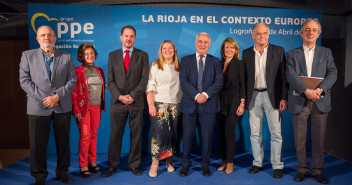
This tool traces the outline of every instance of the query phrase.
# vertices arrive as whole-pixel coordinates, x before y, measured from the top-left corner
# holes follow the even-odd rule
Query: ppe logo
[[[35,28],[35,23],[36,19],[40,17],[44,17],[48,22],[53,21],[58,21],[57,26],[57,37],[60,38],[64,35],[69,34],[70,36],[70,38],[75,38],[75,35],[80,34],[82,31],[82,24],[77,22],[72,22],[75,20],[72,18],[60,18],[61,21],[66,21],[69,23],[64,22],[60,22],[59,19],[55,18],[51,18],[47,15],[43,13],[37,13],[33,15],[31,19],[31,25],[35,33],[37,33],[36,26]],[[83,32],[86,34],[93,34],[94,27],[93,23],[90,23],[88,22],[83,24]]]

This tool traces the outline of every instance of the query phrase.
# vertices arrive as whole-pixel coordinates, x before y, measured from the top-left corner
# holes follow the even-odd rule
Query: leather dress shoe
[[[318,182],[322,184],[328,184],[328,182],[324,175],[323,174],[319,174],[317,175],[313,175],[312,178],[313,176],[316,180]]]
[[[202,172],[204,176],[211,176],[211,173],[208,166],[202,166]]]
[[[131,168],[132,173],[137,176],[138,176],[142,175],[141,171],[137,168]]]
[[[181,171],[180,172],[180,176],[184,177],[188,175],[189,167],[182,167]]]
[[[112,167],[108,167],[105,172],[104,172],[102,176],[104,177],[108,177],[112,175],[112,173],[117,171],[117,169]]]
[[[307,174],[303,173],[300,173],[300,172],[295,176],[294,180],[298,182],[300,182],[304,180]]]
[[[274,176],[273,174],[274,178],[278,179],[282,177],[282,169],[274,169]]]
[[[73,182],[72,178],[67,174],[62,174],[64,175],[57,176],[57,180],[59,180],[63,183],[64,183],[68,184]]]
[[[34,180],[36,180],[34,185],[45,185],[46,179],[44,178],[39,178],[39,177]]]
[[[251,169],[249,171],[250,174],[255,174],[262,170],[263,170],[263,168],[258,166],[253,165]]]

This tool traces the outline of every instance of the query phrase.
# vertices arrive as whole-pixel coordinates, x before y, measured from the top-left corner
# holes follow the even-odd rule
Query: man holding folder
[[[328,113],[331,109],[331,102],[330,89],[335,82],[337,77],[337,70],[335,66],[332,54],[330,49],[316,45],[316,41],[321,33],[321,25],[316,20],[307,20],[301,27],[301,36],[303,40],[303,46],[292,50],[287,53],[287,63],[286,74],[290,88],[288,94],[288,111],[292,114],[296,152],[298,163],[297,169],[298,173],[295,177],[295,181],[303,181],[309,171],[318,182],[324,184],[329,183],[321,172],[324,166],[324,139]],[[312,161],[308,169],[306,153],[307,123],[309,116],[311,117],[311,129],[312,151]],[[313,81],[317,78],[323,78],[317,87],[310,88],[302,80]],[[302,76],[307,77],[315,77],[311,79],[307,78],[301,79]]]

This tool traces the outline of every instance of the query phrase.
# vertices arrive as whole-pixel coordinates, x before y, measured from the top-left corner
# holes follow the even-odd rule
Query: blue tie
[[[202,92],[202,87],[203,71],[203,62],[202,60],[204,56],[202,55],[198,56],[200,57],[199,61],[198,74],[198,87],[197,87],[199,92]]]
[[[52,74],[51,69],[50,67],[53,60],[53,57],[49,57],[45,55],[44,61],[45,61],[47,73],[48,73],[49,80],[51,81],[51,74],[52,76],[51,72]]]

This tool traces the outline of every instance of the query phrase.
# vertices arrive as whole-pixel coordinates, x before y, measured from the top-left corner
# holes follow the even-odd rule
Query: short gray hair
[[[52,30],[52,32],[53,32],[55,37],[56,37],[55,32],[50,26],[46,25],[44,25],[40,26],[37,30],[37,35],[39,38],[38,32],[40,29],[45,28],[50,28],[48,29]]]
[[[262,22],[258,23],[256,23],[253,28],[253,33],[254,31],[254,29],[259,26],[264,25],[268,28],[269,31],[269,26],[266,24]]]
[[[205,35],[209,37],[209,41],[211,44],[211,38],[209,34],[205,32],[200,32],[202,33],[198,33],[196,37],[196,43],[198,38],[200,35]]]
[[[317,20],[313,19],[308,19],[301,25],[300,34],[304,33],[303,32],[303,27],[309,22],[313,21],[317,23],[319,28],[318,33],[321,34],[322,30],[321,25]]]

